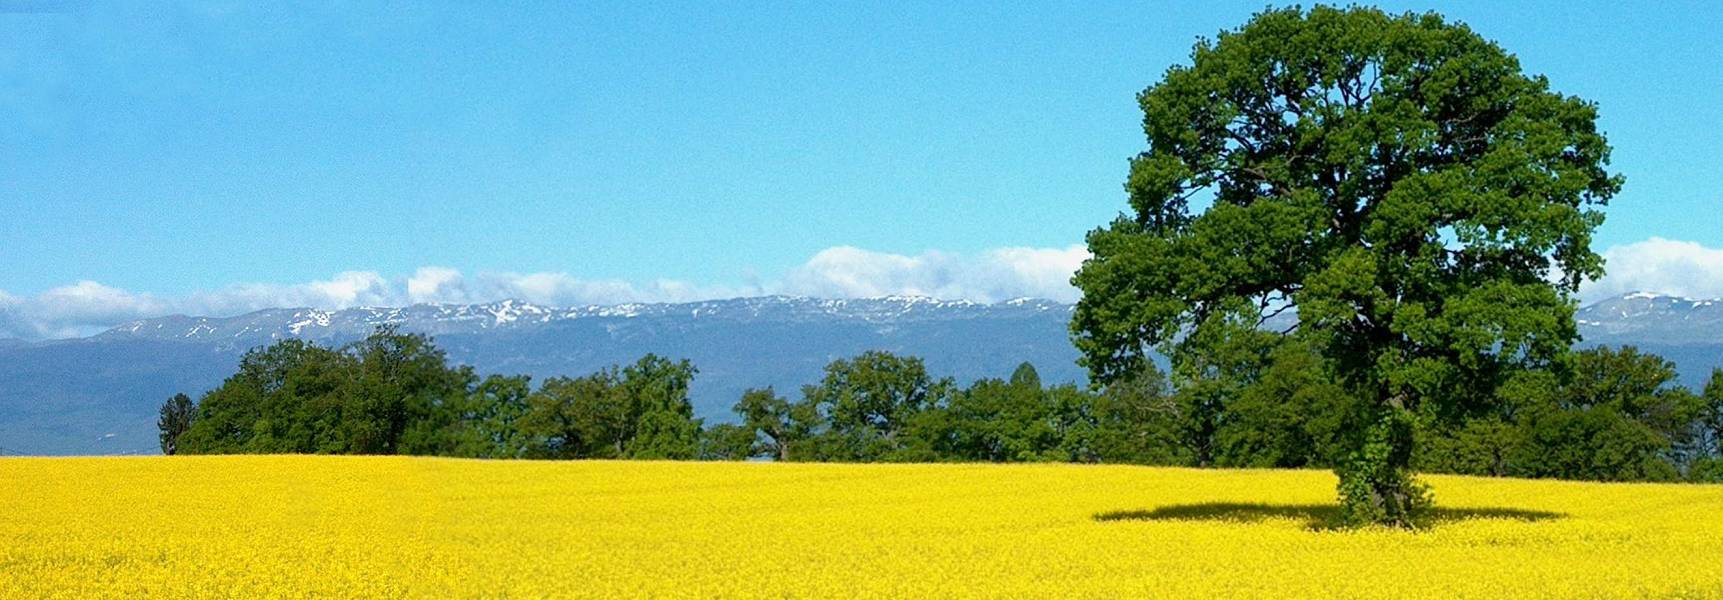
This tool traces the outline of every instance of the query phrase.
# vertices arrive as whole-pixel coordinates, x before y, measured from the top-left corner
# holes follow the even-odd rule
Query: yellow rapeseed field
[[[170,597],[641,597],[1112,598],[1267,597],[1276,598],[1723,597],[1723,486],[1609,484],[1429,477],[1443,510],[1434,526],[1422,531],[1324,529],[1333,511],[1333,476],[1319,471],[1212,471],[1114,466],[870,465],[632,462],[492,462],[426,458],[281,456],[40,459],[0,459],[0,596],[9,598]]]

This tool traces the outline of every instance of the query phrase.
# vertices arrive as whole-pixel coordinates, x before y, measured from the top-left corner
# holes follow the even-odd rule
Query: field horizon
[[[1334,475],[1316,470],[1229,470],[1069,464],[836,464],[614,461],[495,461],[439,458],[281,455],[0,459],[0,597],[544,597],[1028,597],[1723,597],[1723,527],[1718,527],[1723,485],[1617,483],[1427,476],[1440,506],[1424,530],[1334,529]]]

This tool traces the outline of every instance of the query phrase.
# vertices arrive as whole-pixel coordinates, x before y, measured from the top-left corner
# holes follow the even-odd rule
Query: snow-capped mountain
[[[1606,299],[1584,307],[1576,312],[1576,320],[1586,338],[1591,341],[1618,343],[1648,342],[1661,343],[1723,343],[1723,299],[1697,299],[1641,292],[1637,292]]]
[[[906,296],[859,299],[818,299],[788,295],[681,303],[656,303],[554,307],[512,300],[470,305],[423,304],[399,308],[353,308],[341,310],[295,309],[268,309],[228,318],[173,316],[127,322],[96,336],[100,339],[134,338],[215,343],[223,347],[254,346],[278,339],[298,338],[322,341],[357,339],[386,324],[435,336],[528,330],[580,320],[607,319],[687,319],[691,321],[807,323],[818,322],[866,323],[886,326],[903,323],[972,319],[1023,318],[1047,314],[1068,314],[1072,306],[1046,300],[1023,298],[992,304]]]

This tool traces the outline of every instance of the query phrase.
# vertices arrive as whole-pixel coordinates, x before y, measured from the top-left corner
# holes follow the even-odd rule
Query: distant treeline
[[[791,399],[770,388],[749,390],[734,405],[738,423],[707,424],[696,418],[687,394],[696,366],[654,355],[580,377],[552,377],[533,387],[527,375],[478,377],[469,366],[452,366],[428,337],[385,328],[359,342],[336,348],[291,339],[245,353],[237,372],[195,403],[180,394],[162,408],[162,450],[169,454],[271,453],[390,454],[556,459],[601,458],[878,462],[883,461],[1078,462],[1230,467],[1330,467],[1345,455],[1350,419],[1363,418],[1357,402],[1326,371],[1314,352],[1291,342],[1231,364],[1171,375],[1151,369],[1127,381],[1094,391],[1069,384],[1044,385],[1032,365],[1022,364],[1008,380],[982,379],[966,387],[928,373],[921,359],[874,351],[829,363],[822,379]],[[1422,471],[1596,480],[1723,481],[1723,372],[1715,373],[1701,394],[1677,385],[1671,362],[1630,348],[1577,351],[1561,369],[1513,374],[1488,413],[1425,416],[1413,463]]]

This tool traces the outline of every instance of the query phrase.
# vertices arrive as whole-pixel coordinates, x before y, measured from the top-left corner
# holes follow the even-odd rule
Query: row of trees
[[[1067,461],[1227,467],[1332,468],[1346,459],[1370,407],[1339,384],[1314,350],[1288,342],[1269,349],[1231,355],[1235,360],[1167,374],[1150,367],[1094,393],[1071,385],[1043,386],[1033,368],[1025,363],[1009,380],[983,379],[964,389],[928,377],[919,360],[875,352],[830,364],[820,385],[804,388],[801,401],[791,402],[768,390],[749,391],[737,405],[744,436],[755,440],[748,455],[814,461]],[[1413,432],[1421,441],[1410,462],[1422,471],[1486,475],[1624,481],[1723,480],[1723,372],[1715,373],[1701,394],[1678,385],[1672,362],[1630,348],[1593,348],[1573,353],[1556,368],[1519,373],[1484,410],[1464,417],[1423,412],[1415,416]]]
[[[492,458],[771,459],[785,461],[966,461],[999,462],[1047,461],[1233,467],[1332,467],[1348,455],[1354,422],[1367,416],[1365,403],[1334,382],[1316,352],[1292,343],[1232,354],[1199,370],[1147,368],[1096,392],[1070,384],[1044,385],[1033,366],[1024,363],[1007,379],[981,379],[966,387],[929,373],[921,359],[874,351],[829,363],[821,380],[791,399],[770,388],[746,390],[734,407],[738,422],[707,424],[696,418],[687,393],[697,370],[690,363],[649,355],[632,364],[577,377],[552,377],[534,389],[527,376],[476,376],[469,367],[456,367],[425,337],[384,329],[360,342],[336,349],[290,339],[246,354],[237,373],[195,404],[180,394],[162,408],[162,448],[165,453],[302,453],[413,454]],[[1524,373],[1486,405],[1497,408],[1458,420],[1430,414],[1417,421],[1418,452],[1411,460],[1421,471],[1606,480],[1723,480],[1723,371],[1700,394],[1678,386],[1671,362],[1627,348],[1578,351],[1559,369]]]
[[[875,351],[829,363],[819,384],[805,386],[798,400],[787,399],[770,388],[746,391],[734,408],[742,424],[722,425],[747,443],[725,447],[724,458],[767,457],[779,460],[855,462],[956,461],[1007,462],[1042,461],[1139,463],[1170,462],[1162,447],[1172,441],[1151,430],[1153,419],[1165,400],[1157,386],[1117,386],[1097,395],[1071,384],[1044,386],[1033,366],[1022,363],[1008,379],[982,379],[963,389],[951,379],[931,376],[920,359]]]
[[[1171,462],[1136,431],[1161,400],[1159,388],[1119,386],[1097,396],[1070,384],[1044,387],[1033,367],[1024,364],[1010,380],[986,379],[962,390],[950,379],[931,376],[920,359],[873,351],[829,364],[820,383],[804,387],[800,399],[787,399],[771,388],[748,390],[734,406],[739,423],[706,424],[695,416],[687,391],[697,371],[692,364],[649,354],[633,364],[577,377],[552,377],[533,387],[527,375],[478,377],[470,367],[449,365],[444,353],[425,336],[385,328],[359,342],[337,348],[291,339],[245,353],[236,373],[195,403],[181,393],[163,404],[160,421],[162,452],[169,454],[269,453],[410,454],[489,458],[771,459],[805,461],[1004,461]]]
[[[386,328],[356,343],[334,349],[299,340],[285,340],[243,355],[238,371],[194,406],[179,395],[161,409],[162,448],[165,453],[264,453],[409,454],[494,458],[696,458],[702,431],[686,394],[696,370],[690,363],[649,355],[632,364],[574,378],[550,377],[534,391],[527,376],[477,376],[469,366],[450,367],[443,352],[426,337]]]

